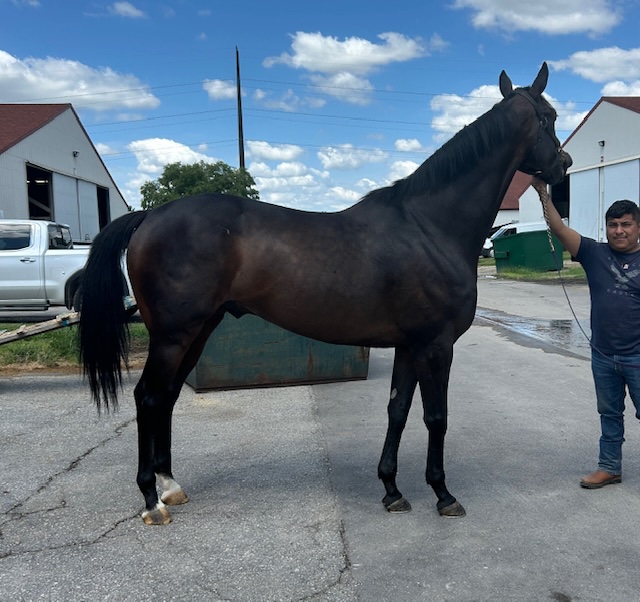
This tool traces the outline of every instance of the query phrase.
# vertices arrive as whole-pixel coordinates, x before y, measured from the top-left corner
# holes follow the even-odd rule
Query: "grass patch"
[[[557,270],[547,271],[536,271],[525,268],[515,266],[508,270],[503,270],[496,275],[502,279],[516,280],[534,282],[540,282],[559,281],[578,283],[586,283],[586,275],[581,265],[565,267],[561,270],[559,275]]]
[[[33,369],[46,368],[79,367],[78,356],[77,325],[39,334],[28,338],[0,345],[0,368],[4,368],[16,366],[28,366]],[[136,354],[146,354],[148,343],[148,334],[144,324],[133,322],[130,326],[131,338],[131,358]],[[12,323],[0,323],[0,331],[5,330],[11,331],[16,329],[21,325]]]
[[[543,271],[532,270],[528,268],[518,266],[514,266],[508,269],[503,269],[495,275],[501,279],[515,280],[533,282],[543,282],[562,281],[570,283],[587,283],[586,275],[581,265],[577,262],[565,263],[571,261],[570,253],[564,252],[563,257],[564,266],[560,272],[560,277],[557,270]],[[478,263],[478,267],[495,267],[495,259],[480,257]]]

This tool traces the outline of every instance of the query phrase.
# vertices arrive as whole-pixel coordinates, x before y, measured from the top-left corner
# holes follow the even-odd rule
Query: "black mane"
[[[504,142],[511,132],[512,127],[502,104],[498,103],[492,109],[458,132],[421,165],[414,173],[386,187],[369,192],[363,199],[375,198],[384,202],[400,196],[411,195],[415,191],[434,190],[446,185],[463,174],[494,151],[496,146]]]

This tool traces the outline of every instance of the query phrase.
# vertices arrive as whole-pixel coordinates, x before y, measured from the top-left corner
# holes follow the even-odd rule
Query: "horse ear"
[[[548,67],[546,62],[544,62],[534,82],[530,88],[530,93],[534,96],[540,96],[546,87],[548,79],[549,73]]]
[[[504,70],[503,70],[500,75],[499,81],[499,85],[502,96],[506,98],[513,90],[513,85],[511,80]]]

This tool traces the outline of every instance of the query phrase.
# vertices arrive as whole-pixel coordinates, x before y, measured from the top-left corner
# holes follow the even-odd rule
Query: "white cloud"
[[[364,191],[364,193],[368,192],[379,187],[379,184],[375,181],[369,178],[364,177],[357,181],[356,186],[359,190]]]
[[[97,151],[101,156],[106,155],[113,154],[117,152],[116,150],[106,144],[102,143],[97,143],[96,142],[95,147]]]
[[[463,127],[470,124],[500,101],[502,97],[498,87],[485,85],[475,89],[467,96],[461,96],[449,94],[435,96],[430,103],[434,114],[431,126],[437,133],[433,139],[439,144],[444,143]],[[562,132],[567,132],[567,135],[576,128],[587,112],[577,112],[574,102],[562,103],[545,93],[545,97],[552,105],[558,114],[556,129],[559,138],[563,139]]]
[[[302,69],[309,72],[311,81],[324,93],[355,104],[363,104],[368,102],[368,93],[373,87],[366,77],[370,73],[394,62],[404,62],[428,55],[432,52],[441,51],[449,45],[437,33],[427,43],[420,38],[410,38],[398,33],[390,32],[379,34],[380,43],[374,43],[363,38],[351,37],[342,40],[319,33],[298,32],[292,36],[291,52],[266,58],[262,63],[267,68],[280,64],[296,69]]]
[[[26,101],[49,102],[71,102],[77,108],[88,108],[98,112],[115,110],[123,108],[131,110],[152,109],[160,105],[159,99],[150,92],[149,86],[144,84],[136,76],[121,74],[108,68],[95,69],[77,61],[48,57],[44,59],[32,58],[21,60],[0,49],[0,102],[22,102]]]
[[[278,161],[291,161],[300,157],[304,152],[302,148],[296,145],[288,144],[271,144],[265,141],[247,141],[247,146],[248,154],[253,158],[257,160]]]
[[[267,68],[279,63],[298,69],[302,68],[311,72],[332,73],[348,72],[364,75],[375,69],[393,62],[401,62],[424,56],[428,49],[420,39],[411,39],[397,33],[383,33],[378,36],[384,43],[376,44],[361,38],[351,37],[341,41],[331,36],[324,36],[320,33],[298,32],[292,36],[292,54],[284,53],[277,57],[269,57],[263,62]]]
[[[138,163],[138,170],[148,174],[160,174],[163,170],[165,165],[169,163],[180,162],[189,164],[200,161],[215,162],[216,160],[202,153],[198,152],[183,144],[169,139],[160,138],[142,139],[128,143],[127,149],[135,155]]]
[[[430,103],[435,115],[430,126],[438,133],[434,138],[437,142],[442,143],[463,127],[471,123],[479,116],[487,111],[502,98],[498,86],[485,85],[475,89],[468,96],[462,96],[451,94],[436,95]]]
[[[216,79],[212,80],[205,80],[203,83],[203,88],[207,93],[210,100],[235,99],[237,96],[237,87],[234,81],[228,80],[223,80]]]
[[[126,146],[127,150],[134,154],[137,162],[136,171],[128,174],[123,190],[128,202],[134,207],[139,207],[141,199],[140,188],[146,181],[157,179],[162,173],[166,164],[177,162],[188,164],[203,161],[210,163],[214,163],[218,160],[203,153],[198,152],[183,144],[170,139],[158,138],[153,138],[133,141]]]
[[[393,182],[406,177],[413,173],[419,166],[421,164],[411,161],[397,161],[392,163],[388,176],[388,181]]]
[[[423,149],[422,145],[418,140],[414,138],[415,139],[397,139],[394,144],[395,149],[401,152],[413,152],[422,151]]]
[[[289,112],[294,112],[302,108],[308,107],[317,108],[323,107],[327,101],[317,97],[309,96],[302,98],[289,89],[282,94],[279,98],[275,98],[268,92],[258,88],[254,93],[254,100],[261,103],[267,108]]]
[[[258,161],[250,164],[249,171],[253,177],[274,178],[289,178],[293,181],[297,178],[306,177],[310,171],[307,166],[300,162],[284,162],[280,163],[274,168],[269,167],[266,163]]]
[[[359,193],[353,190],[347,189],[341,186],[334,186],[329,189],[328,193],[336,197],[341,201],[345,201],[347,206],[351,205],[358,201],[362,197]]]
[[[342,72],[328,76],[315,74],[310,76],[310,81],[324,93],[349,103],[359,105],[367,105],[370,101],[370,93],[374,88],[366,78],[359,77],[350,73]]]
[[[125,1],[116,2],[109,6],[109,12],[118,16],[129,18],[141,18],[145,17],[144,12],[137,8],[129,2]]]
[[[355,148],[352,144],[346,144],[335,147],[326,147],[318,151],[317,155],[325,169],[349,170],[356,169],[368,163],[378,163],[384,161],[387,157],[386,153],[377,149],[368,150]]]
[[[607,83],[603,88],[602,91],[603,96],[640,96],[640,79],[629,83],[627,83],[620,81],[615,81]]]
[[[472,23],[477,29],[495,29],[510,33],[517,31],[537,31],[544,34],[555,35],[586,33],[594,36],[610,32],[622,19],[622,12],[609,0],[565,0],[561,2],[554,0],[538,0],[534,2],[515,2],[511,0],[453,0],[452,9],[469,9],[473,12]]]
[[[312,174],[306,174],[292,177],[286,176],[277,176],[275,175],[270,177],[262,176],[255,176],[256,183],[262,195],[263,191],[267,192],[278,191],[291,191],[292,188],[299,187],[305,187],[316,186],[315,180]]]
[[[588,51],[582,51],[574,53],[567,59],[548,62],[555,70],[568,70],[585,79],[598,83],[618,80],[627,81],[640,79],[640,47],[626,50],[616,47],[609,47]]]

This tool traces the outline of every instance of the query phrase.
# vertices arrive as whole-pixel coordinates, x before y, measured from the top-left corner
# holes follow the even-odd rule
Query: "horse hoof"
[[[383,504],[389,513],[402,513],[411,512],[412,508],[409,502],[406,498],[402,497],[394,502],[389,503],[383,500]]]
[[[165,525],[171,522],[171,517],[169,512],[163,505],[152,510],[143,512],[142,515],[143,522],[148,525]]]
[[[466,512],[462,505],[457,501],[455,501],[451,504],[438,509],[439,515],[449,518],[460,518],[465,516]]]
[[[172,506],[179,505],[187,503],[189,499],[186,493],[181,489],[175,489],[177,490],[165,492],[161,497],[161,500],[164,504]]]

